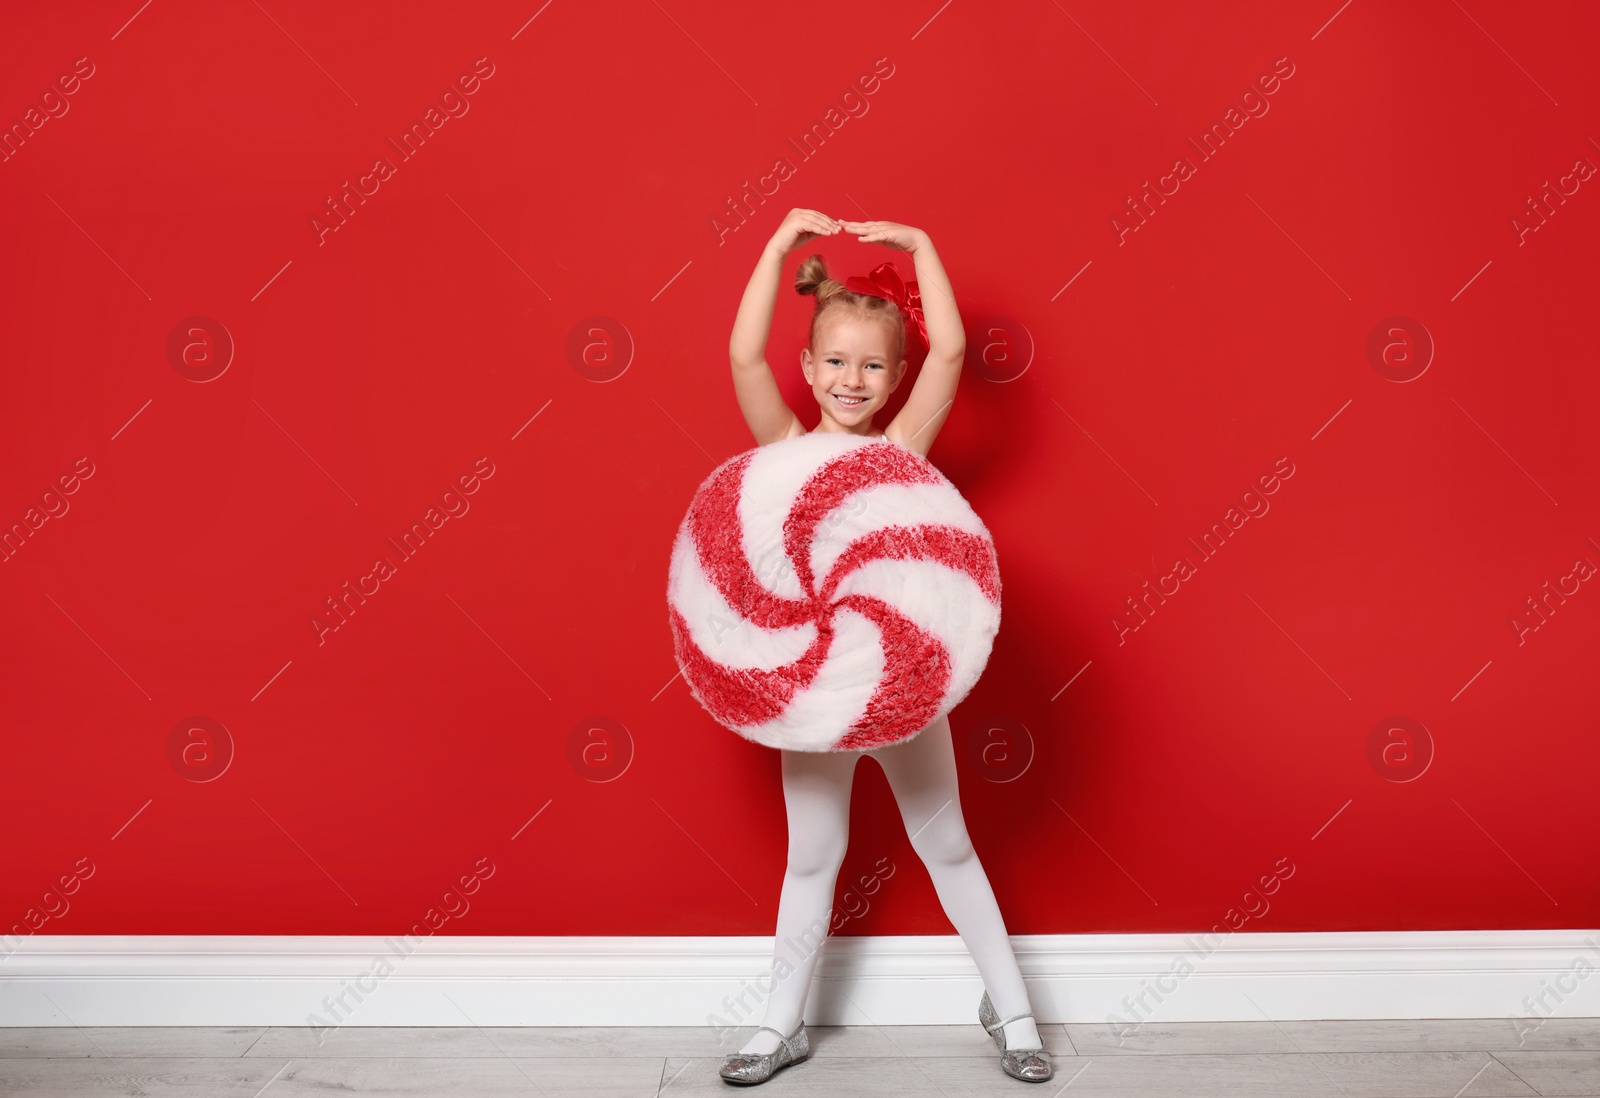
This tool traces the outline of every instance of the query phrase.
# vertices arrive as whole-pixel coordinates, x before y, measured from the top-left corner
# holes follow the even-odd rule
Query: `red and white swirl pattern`
[[[693,695],[719,723],[760,744],[794,751],[868,750],[908,739],[961,702],[983,672],[999,625],[1001,586],[993,539],[959,491],[923,456],[884,439],[815,432],[749,450],[718,467],[697,490],[673,544],[667,600],[676,656]]]

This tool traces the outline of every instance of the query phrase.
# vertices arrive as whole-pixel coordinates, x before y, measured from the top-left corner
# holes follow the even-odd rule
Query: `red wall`
[[[752,445],[732,393],[725,348],[738,299],[759,250],[792,205],[925,227],[950,271],[970,337],[961,393],[932,457],[995,533],[1005,587],[1002,625],[986,675],[953,716],[967,819],[1013,932],[1555,928],[1597,924],[1594,661],[1600,637],[1593,314],[1600,185],[1592,7],[1505,4],[968,5],[499,4],[119,3],[9,7],[1,36],[0,121],[28,126],[0,170],[5,355],[0,524],[16,531],[0,569],[8,851],[0,921],[42,933],[392,934],[418,923],[464,934],[770,934],[786,842],[777,756],[712,724],[675,673],[664,595],[671,538],[694,489],[714,465]],[[950,933],[879,770],[859,768],[839,933]],[[801,419],[817,420],[797,363],[811,301],[783,291],[768,356]],[[391,143],[477,65],[427,141],[406,160]],[[816,242],[840,275],[904,254],[833,239]],[[341,623],[326,607],[383,556],[394,569]],[[836,131],[806,159],[789,142],[838,108]],[[337,222],[326,207],[347,185],[373,187]],[[1218,522],[1232,527],[1212,558],[1191,543]],[[390,541],[433,519],[413,558]],[[1204,157],[1195,142],[1220,123],[1227,139]]]

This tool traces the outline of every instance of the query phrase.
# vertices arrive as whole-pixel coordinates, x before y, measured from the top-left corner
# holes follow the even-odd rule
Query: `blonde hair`
[[[814,349],[822,319],[845,309],[849,314],[868,320],[876,320],[887,324],[898,342],[890,366],[894,366],[904,354],[906,346],[906,318],[894,301],[876,295],[852,291],[828,275],[825,262],[820,254],[812,254],[802,261],[796,273],[795,288],[799,294],[813,294],[817,299],[809,331],[809,345]]]

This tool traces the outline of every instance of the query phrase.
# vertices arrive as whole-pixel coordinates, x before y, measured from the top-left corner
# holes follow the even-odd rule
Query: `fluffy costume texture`
[[[759,744],[800,751],[864,750],[908,740],[963,700],[983,672],[999,625],[1001,586],[993,538],[962,495],[925,457],[892,442],[839,432],[814,432],[751,449],[721,464],[700,486],[677,533],[669,569],[668,606],[676,659],[693,695],[718,723]]]

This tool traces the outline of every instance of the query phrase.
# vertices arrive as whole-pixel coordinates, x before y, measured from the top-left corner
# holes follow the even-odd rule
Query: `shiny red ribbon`
[[[929,348],[926,324],[917,283],[904,281],[891,261],[886,260],[875,268],[866,276],[849,276],[845,281],[845,288],[854,292],[870,294],[892,300],[912,323],[907,325],[907,333],[910,341],[925,353]]]

